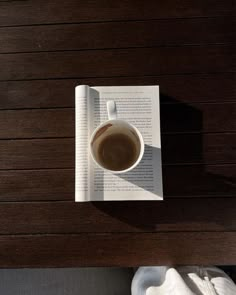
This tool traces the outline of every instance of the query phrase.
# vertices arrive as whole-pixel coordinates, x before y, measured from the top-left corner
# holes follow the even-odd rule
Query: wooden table
[[[189,0],[141,1],[137,0],[109,1],[83,1],[30,0],[26,1],[0,1],[0,183],[0,267],[129,266],[179,264],[236,264],[236,189],[235,185],[236,169],[235,147],[236,139],[236,102],[234,30],[235,21],[233,1]],[[74,203],[74,87],[79,84],[100,85],[148,85],[159,84],[161,92],[161,118],[163,162],[164,202],[126,202]]]

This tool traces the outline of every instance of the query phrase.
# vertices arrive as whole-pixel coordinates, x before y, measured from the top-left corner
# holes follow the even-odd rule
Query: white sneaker
[[[221,270],[215,267],[205,267],[193,266],[181,267],[176,269],[164,266],[160,267],[140,267],[135,274],[131,287],[132,295],[236,295],[236,287],[233,281]]]

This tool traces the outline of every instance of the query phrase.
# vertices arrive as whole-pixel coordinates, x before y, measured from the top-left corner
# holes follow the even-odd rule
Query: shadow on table
[[[206,210],[212,210],[207,208],[209,199],[203,197],[214,197],[216,194],[216,187],[220,189],[218,195],[228,193],[235,192],[234,181],[232,178],[208,172],[204,164],[203,143],[203,129],[202,112],[198,109],[185,103],[182,103],[168,96],[161,94],[161,101],[165,103],[161,105],[161,123],[162,145],[163,175],[164,201],[141,201],[109,202],[94,202],[93,205],[100,210],[126,224],[138,229],[153,230],[157,230],[159,224],[166,224],[169,230],[176,230],[176,224],[187,223],[195,225],[199,223],[199,230],[201,224],[220,223],[220,220],[209,220],[206,214],[201,214],[201,212],[196,212],[195,208],[190,207],[190,199],[196,202],[205,202]],[[176,151],[180,143],[177,142],[173,147],[168,142],[168,137],[172,135],[169,133],[175,134],[194,133],[194,142],[187,142],[181,143],[183,150]],[[178,171],[181,161],[178,157],[186,159],[187,164],[188,155],[191,155],[198,164],[196,165],[189,165],[197,172],[195,177],[195,171],[190,174],[180,175]],[[121,177],[137,185],[142,186],[141,182],[139,183],[133,179],[132,180],[128,174]],[[177,197],[186,198],[186,202],[181,202],[181,206],[178,206],[178,198],[172,198]],[[191,198],[197,196],[202,197],[202,200]],[[172,167],[176,174],[168,172]],[[212,196],[208,193],[214,188]],[[155,150],[152,152],[160,154],[160,151]]]

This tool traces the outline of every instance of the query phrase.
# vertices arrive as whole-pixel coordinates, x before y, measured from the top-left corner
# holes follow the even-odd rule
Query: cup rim
[[[117,119],[111,119],[113,120],[108,120],[104,122],[95,128],[90,137],[89,146],[90,154],[92,158],[96,165],[97,165],[101,168],[106,171],[108,171],[114,174],[120,174],[128,172],[134,169],[140,162],[143,157],[145,147],[143,137],[141,133],[138,129],[137,127],[130,123],[125,120]],[[138,157],[134,164],[126,169],[120,170],[114,170],[108,169],[99,164],[96,159],[93,152],[92,146],[92,142],[94,137],[99,129],[103,127],[105,125],[111,123],[115,123],[121,122],[126,124],[130,126],[134,129],[138,136],[140,143],[140,152]]]

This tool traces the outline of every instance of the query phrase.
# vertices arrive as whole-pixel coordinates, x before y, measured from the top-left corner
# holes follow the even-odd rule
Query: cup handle
[[[113,120],[117,119],[117,114],[116,105],[115,101],[111,100],[110,100],[108,101],[107,102],[107,106],[108,118],[109,120]]]

